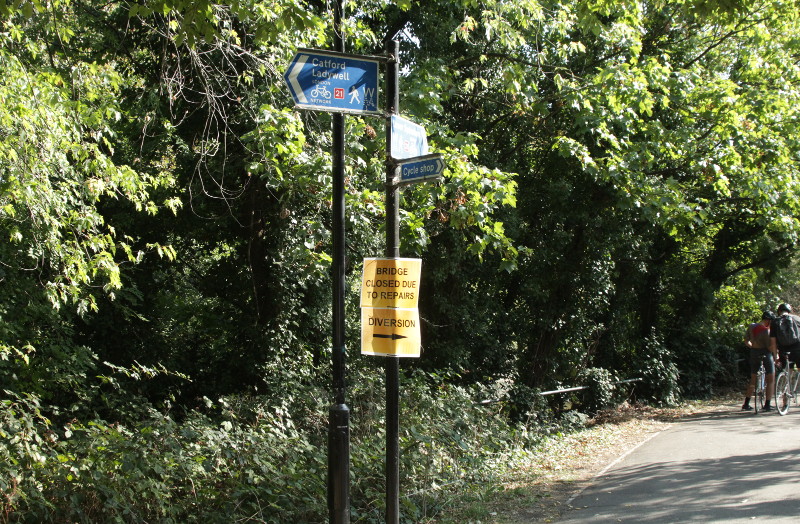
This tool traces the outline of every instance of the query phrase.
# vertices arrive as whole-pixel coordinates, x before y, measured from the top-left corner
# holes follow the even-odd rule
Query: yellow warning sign
[[[361,308],[361,321],[362,325],[361,336],[361,354],[368,355],[410,357],[419,357],[421,352],[421,341],[419,315],[417,308],[406,309],[390,308]]]
[[[405,258],[365,258],[364,263],[361,297],[361,307],[415,308],[418,306],[421,269],[421,259]]]

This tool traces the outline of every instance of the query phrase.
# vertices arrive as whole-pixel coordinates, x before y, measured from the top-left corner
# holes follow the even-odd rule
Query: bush
[[[683,394],[692,398],[708,398],[720,390],[737,389],[743,387],[742,374],[738,374],[737,357],[745,359],[745,353],[738,354],[735,349],[720,343],[709,337],[697,334],[686,338],[685,342],[681,342],[681,347],[684,347],[680,364],[680,383]]]
[[[637,372],[638,376],[642,377],[643,381],[636,386],[635,392],[639,400],[662,406],[670,406],[675,405],[680,401],[679,372],[677,367],[673,361],[673,355],[665,346],[663,342],[659,337],[652,335],[646,339],[644,349],[638,361],[640,366]]]
[[[540,395],[540,390],[532,388],[520,382],[515,382],[509,393],[510,409],[509,414],[510,420],[514,423],[526,424],[532,421],[542,421],[550,418],[552,414],[550,408],[546,399]]]
[[[504,471],[511,450],[517,446],[527,446],[539,439],[536,431],[528,431],[521,425],[511,425],[508,418],[509,404],[505,399],[482,405],[481,400],[502,398],[506,389],[480,385],[457,385],[458,377],[417,371],[401,374],[400,435],[401,514],[412,523],[435,515],[451,502],[456,494],[462,496],[481,489]],[[352,476],[354,480],[351,495],[355,522],[383,522],[385,517],[385,428],[383,417],[385,392],[382,378],[376,379],[373,373],[363,373],[354,383],[352,403],[353,411],[360,414],[352,432]]]
[[[600,411],[613,405],[616,388],[615,384],[616,378],[610,371],[602,368],[586,368],[580,372],[579,377],[581,383],[588,388],[581,391],[580,397],[583,410],[589,414],[593,415]]]
[[[318,523],[327,522],[327,415],[330,404],[327,381],[299,381],[287,380],[278,398],[240,395],[206,400],[197,409],[176,418],[143,405],[138,411],[140,418],[112,423],[98,418],[53,424],[35,398],[14,396],[4,401],[0,427],[0,482],[4,494],[0,522],[78,522],[226,523],[231,522]],[[550,435],[585,424],[586,417],[574,411],[557,420],[538,410],[541,397],[530,391],[529,415],[522,422],[510,422],[511,403],[506,400],[515,386],[511,383],[457,385],[456,377],[419,372],[401,373],[400,434],[401,513],[406,520],[415,522],[431,518],[458,498],[483,491]],[[351,408],[350,485],[352,521],[360,524],[385,521],[385,389],[380,369],[353,370],[347,402]],[[479,401],[487,398],[498,400],[487,405]]]
[[[103,522],[220,523],[236,521],[273,522],[320,522],[326,505],[318,494],[324,492],[325,460],[315,435],[300,434],[286,410],[246,399],[229,399],[256,409],[257,417],[238,421],[233,410],[215,418],[194,412],[179,424],[169,417],[152,411],[149,419],[131,425],[111,424],[99,420],[66,425],[59,436],[41,420],[35,430],[48,440],[32,439],[38,446],[16,451],[17,463],[26,465],[25,470],[16,472],[15,491],[6,490],[6,513],[13,522]],[[2,435],[9,436],[14,423],[6,417]],[[15,442],[13,437],[3,442],[5,451]],[[20,420],[35,420],[32,412]]]

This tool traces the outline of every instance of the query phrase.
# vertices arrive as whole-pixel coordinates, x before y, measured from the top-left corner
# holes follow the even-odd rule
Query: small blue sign
[[[440,154],[432,154],[413,158],[405,159],[397,163],[401,174],[398,183],[402,184],[418,182],[441,177],[445,165]]]
[[[396,115],[391,115],[391,157],[398,160],[422,156],[428,153],[427,133],[424,127]]]
[[[304,109],[365,114],[377,114],[379,97],[378,86],[378,77],[379,63],[384,60],[379,57],[371,57],[316,50],[301,50],[294,56],[284,76],[297,108]]]

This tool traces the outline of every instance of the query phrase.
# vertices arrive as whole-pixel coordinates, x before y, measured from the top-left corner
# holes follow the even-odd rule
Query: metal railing
[[[588,386],[580,386],[576,387],[548,391],[537,393],[541,396],[545,396],[563,393],[578,391],[590,388]],[[614,382],[614,384],[621,384],[628,383],[639,382],[643,380],[642,378],[633,378]]]
[[[588,389],[590,386],[577,386],[579,387],[574,387],[555,390],[540,392],[537,395],[544,396],[554,395],[556,394],[573,392]],[[614,384],[622,384],[640,382],[644,379],[641,378],[633,378],[614,382]],[[478,405],[487,405],[503,401],[501,399],[488,399],[476,403]]]

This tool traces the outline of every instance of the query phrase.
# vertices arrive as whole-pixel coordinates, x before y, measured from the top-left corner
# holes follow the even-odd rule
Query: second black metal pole
[[[328,458],[328,498],[329,520],[330,524],[350,524],[349,478],[350,458],[349,409],[345,402],[346,381],[345,376],[346,347],[345,342],[345,198],[344,186],[345,166],[345,116],[340,113],[334,113],[332,125],[332,175],[333,181],[332,196],[333,250],[332,351],[333,385],[335,400],[329,411]],[[341,27],[342,15],[342,2],[336,1],[334,7],[334,41],[335,51],[344,52],[344,40]]]
[[[386,524],[399,524],[399,357],[389,355],[386,360]],[[385,254],[387,258],[399,258],[400,252],[399,227],[399,190],[395,182],[397,167],[390,161],[391,153],[391,116],[386,122],[387,150],[386,183],[386,249]],[[399,114],[399,40],[391,40],[386,43],[386,50],[389,57],[386,76],[387,110],[390,115]]]

